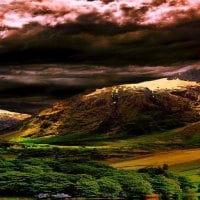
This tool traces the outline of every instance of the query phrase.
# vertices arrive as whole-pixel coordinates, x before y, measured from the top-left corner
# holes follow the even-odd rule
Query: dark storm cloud
[[[81,87],[85,88],[93,86],[93,88],[107,85],[120,84],[131,78],[133,82],[137,82],[137,77],[152,78],[150,79],[166,76],[171,76],[175,75],[192,70],[199,70],[199,63],[194,63],[189,65],[176,65],[168,67],[166,66],[140,66],[132,65],[121,67],[115,67],[87,65],[80,65],[58,64],[22,65],[18,66],[10,66],[6,68],[0,68],[0,77],[1,85],[5,87],[7,82],[15,84],[34,85],[42,85],[61,86],[66,86]]]
[[[200,55],[199,44],[199,32],[200,2],[195,0],[140,0],[136,1],[128,0],[121,0],[105,1],[97,0],[93,1],[83,0],[33,0],[29,1],[17,0],[1,0],[0,6],[0,63],[17,62],[31,63],[34,62],[63,62],[111,65],[143,64],[150,64],[154,65],[163,64],[169,64],[180,61],[199,59]]]
[[[37,27],[38,32],[32,36],[28,28],[22,33],[17,32],[15,36],[4,40],[1,42],[0,55],[0,63],[13,63],[17,62],[24,63],[31,63],[35,62],[39,63],[52,62],[60,62],[93,64],[108,65],[127,65],[131,64],[150,65],[157,65],[170,64],[175,62],[191,60],[198,60],[200,56],[200,42],[199,38],[200,30],[199,21],[195,22],[189,22],[185,25],[157,29],[149,27],[120,33],[116,27],[112,27],[112,31],[116,29],[115,34],[111,33],[108,29],[105,29],[104,33],[99,34],[98,30],[91,29],[89,28],[83,32],[83,27],[71,28],[65,26],[54,28]],[[69,32],[73,29],[73,33]],[[96,30],[98,34],[94,34]],[[87,27],[92,27],[91,25]]]
[[[139,0],[135,1],[129,0],[118,0],[108,1],[96,0],[92,1],[86,0],[35,0],[28,1],[20,0],[2,0],[0,4],[0,14],[2,31],[1,36],[5,38],[9,35],[9,29],[20,29],[29,24],[36,23],[42,26],[47,26],[54,27],[58,25],[77,23],[86,23],[90,22],[94,24],[100,24],[106,22],[116,24],[123,26],[127,24],[148,25],[156,24],[155,25],[163,26],[176,23],[181,20],[189,19],[193,16],[199,16],[199,10],[200,4],[198,0],[180,0],[176,1],[172,0]],[[2,32],[7,30],[8,32]]]

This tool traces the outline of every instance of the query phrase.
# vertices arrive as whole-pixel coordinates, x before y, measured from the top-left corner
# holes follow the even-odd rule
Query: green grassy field
[[[92,146],[96,147],[101,146],[106,146],[107,148],[114,147],[125,147],[135,149],[143,149],[151,151],[166,150],[178,149],[193,148],[199,147],[200,141],[200,137],[199,128],[200,124],[199,123],[190,124],[184,127],[176,129],[169,131],[160,132],[156,132],[149,134],[145,134],[132,137],[126,135],[122,133],[118,133],[114,139],[112,135],[84,133],[73,133],[69,134],[41,137],[34,138],[28,137],[23,137],[19,134],[12,133],[2,136],[3,139],[8,140],[14,142],[18,142],[26,144],[48,144],[62,146]]]
[[[140,157],[131,159],[131,158],[120,160],[122,161],[116,161],[111,164],[113,167],[127,169],[137,169],[151,166],[155,166],[156,167],[161,166],[165,164],[168,164],[169,166],[179,164],[183,164],[192,162],[200,160],[200,149],[189,149],[185,150],[174,150],[166,152],[162,152],[154,153],[155,154]]]
[[[197,185],[200,183],[200,159],[198,160],[194,160],[196,161],[189,162],[178,164],[172,165],[171,168],[175,171],[179,172],[179,174],[189,177],[192,181],[194,183]]]

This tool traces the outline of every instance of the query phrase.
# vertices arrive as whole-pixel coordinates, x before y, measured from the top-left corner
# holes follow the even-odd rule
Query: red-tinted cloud
[[[58,25],[62,25],[74,23],[84,23],[88,21],[94,24],[100,24],[104,22],[116,24],[119,26],[125,26],[129,24],[138,25],[145,25],[168,26],[177,22],[195,17],[200,16],[200,0],[118,0],[108,1],[96,0],[92,1],[84,0],[28,0],[30,1],[22,0],[1,0],[0,5],[0,38],[7,38],[14,32],[30,24],[38,24],[42,26],[54,27]],[[84,18],[83,16],[88,16]]]

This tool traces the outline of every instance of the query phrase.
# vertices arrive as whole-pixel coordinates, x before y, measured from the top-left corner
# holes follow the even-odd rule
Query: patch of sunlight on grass
[[[195,161],[200,159],[200,149],[190,149],[186,150],[174,150],[167,152],[161,152],[153,154],[152,155],[139,158],[126,159],[122,161],[118,161],[114,163],[111,163],[111,166],[118,168],[131,169],[137,169],[150,166],[161,166],[164,164],[173,165],[178,164]]]

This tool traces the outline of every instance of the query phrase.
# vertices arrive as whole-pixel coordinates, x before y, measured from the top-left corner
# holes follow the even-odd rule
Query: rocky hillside
[[[21,122],[30,117],[30,115],[26,114],[24,114],[13,112],[8,111],[4,110],[0,110],[0,131],[1,131],[12,128],[19,124]]]
[[[52,107],[41,112],[35,117],[30,119],[18,132],[21,136],[34,138],[39,137],[49,136],[81,134],[81,137],[90,135],[94,137],[98,135],[105,135],[111,137],[131,137],[142,134],[149,134],[153,132],[165,131],[184,126],[189,123],[193,123],[200,120],[200,85],[195,82],[182,81],[178,79],[174,80],[161,79],[159,80],[146,82],[138,84],[121,85],[107,88],[99,89],[92,93],[88,94],[81,94],[55,104]]]

